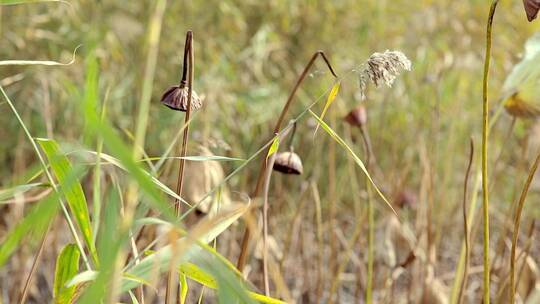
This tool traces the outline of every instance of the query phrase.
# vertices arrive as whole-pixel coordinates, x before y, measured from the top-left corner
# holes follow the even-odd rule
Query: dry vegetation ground
[[[341,80],[340,92],[324,120],[365,160],[360,131],[343,122],[343,117],[360,102],[356,69],[374,52],[397,48],[411,59],[413,70],[400,76],[392,88],[368,89],[365,105],[374,161],[370,169],[373,179],[397,210],[401,221],[374,195],[375,218],[373,303],[456,303],[456,271],[463,245],[462,195],[471,136],[475,142],[475,153],[469,183],[468,205],[477,203],[472,220],[469,278],[464,291],[464,303],[480,303],[482,295],[482,245],[480,169],[482,78],[488,1],[368,0],[316,1],[167,1],[163,16],[156,12],[163,1],[80,1],[0,6],[0,60],[20,59],[69,61],[76,46],[82,44],[72,65],[66,66],[0,66],[0,85],[4,88],[33,137],[55,139],[75,167],[85,195],[94,230],[109,232],[113,223],[121,227],[126,216],[119,206],[132,200],[143,207],[153,196],[131,197],[140,180],[105,162],[96,172],[95,156],[80,150],[98,151],[104,141],[103,152],[121,158],[121,151],[107,135],[91,129],[100,124],[88,118],[88,103],[107,108],[103,116],[131,153],[141,120],[140,109],[145,100],[150,102],[144,129],[144,152],[135,152],[136,157],[161,156],[172,146],[171,156],[178,156],[183,115],[158,103],[165,88],[179,80],[186,30],[194,30],[195,68],[194,89],[204,98],[205,106],[196,113],[190,126],[189,155],[216,155],[247,160],[272,138],[272,128],[287,97],[304,65],[316,50],[324,49]],[[308,113],[299,119],[293,145],[302,159],[304,171],[300,176],[273,174],[269,194],[269,255],[271,295],[290,303],[363,303],[367,281],[368,216],[366,178],[347,152],[321,129],[313,136],[317,123]],[[513,211],[531,165],[540,148],[540,128],[534,121],[516,121],[503,112],[494,122],[489,145],[491,216],[492,302],[506,304]],[[490,86],[492,115],[498,110],[501,84],[522,53],[524,41],[540,27],[540,23],[526,23],[521,1],[501,1],[495,20]],[[4,98],[0,100],[0,190],[28,183],[41,169],[36,153]],[[540,304],[540,243],[534,240],[538,233],[540,180],[533,181],[521,221],[522,225],[518,248],[518,264],[518,301]],[[74,242],[62,213],[57,212],[26,303],[52,302],[56,260],[64,245]],[[34,237],[24,238],[0,268],[0,303],[16,303],[42,238],[38,232]],[[188,162],[184,198],[195,203],[242,164],[242,160]],[[55,193],[48,187],[39,187],[0,201],[0,242],[39,202]],[[310,71],[286,120],[296,117],[314,101],[321,101],[312,109],[319,114],[334,80],[321,60]],[[222,205],[245,202],[255,186],[261,155],[227,181],[219,194]],[[236,264],[246,220],[238,220],[218,237],[217,252]],[[256,233],[245,273],[251,289],[263,293],[261,235]],[[141,167],[175,190],[178,159],[143,161]],[[144,289],[146,303],[163,303],[166,274]],[[139,251],[159,236],[166,236],[165,228],[151,226],[137,242]],[[189,279],[188,303],[196,303],[202,288]],[[218,294],[206,288],[203,302],[216,302]],[[250,220],[256,226],[262,200],[252,199],[257,215]],[[193,214],[183,222],[190,228],[202,216]],[[95,214],[97,200],[111,216]],[[102,236],[101,246],[115,244],[115,239]],[[164,237],[151,249],[156,251],[168,242]],[[145,217],[147,209],[137,208],[135,218]],[[123,253],[130,252],[130,243],[124,238]],[[126,292],[119,299],[124,302],[132,301]],[[89,71],[100,71],[95,83]],[[47,182],[42,174],[31,182]],[[159,23],[162,30],[152,32]]]

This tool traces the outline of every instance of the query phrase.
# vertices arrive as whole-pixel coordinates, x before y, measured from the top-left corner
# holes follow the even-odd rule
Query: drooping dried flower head
[[[523,0],[523,2],[528,21],[531,22],[536,18],[540,9],[540,0]]]
[[[163,95],[161,99],[161,103],[174,110],[186,112],[188,105],[188,100],[189,88],[185,84],[181,84],[176,86],[171,86]],[[191,111],[199,110],[202,106],[202,101],[196,93],[192,90]]]
[[[299,156],[295,152],[289,151],[291,152],[283,152],[277,153],[273,168],[276,171],[286,174],[292,174],[299,175],[303,173],[303,167],[302,162]]]
[[[402,52],[387,50],[381,53],[377,52],[372,54],[362,66],[359,75],[361,95],[362,95],[362,99],[366,99],[364,93],[369,79],[376,87],[384,84],[390,87],[398,75],[400,74],[401,70],[411,71],[411,62]]]
[[[363,105],[359,105],[348,113],[344,118],[346,122],[353,126],[359,127],[363,127],[367,122],[367,113],[365,108]]]

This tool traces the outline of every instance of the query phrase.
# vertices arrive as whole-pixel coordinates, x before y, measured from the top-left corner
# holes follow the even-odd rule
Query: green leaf
[[[110,155],[105,153],[100,153],[99,155],[100,159],[105,161],[109,164],[111,164],[129,173],[134,170],[139,169],[143,174],[148,176],[148,177],[154,185],[158,187],[158,189],[172,197],[182,202],[191,208],[191,205],[187,202],[174,191],[150,174],[150,173],[139,167],[135,168],[127,168],[124,164],[128,163],[130,166],[133,165],[138,166],[137,162],[132,162],[127,158],[121,160]],[[170,213],[169,209],[164,202],[159,202],[159,208],[166,208],[166,214]],[[98,156],[97,152],[86,150],[83,151],[83,152]],[[117,152],[120,154],[124,147],[119,146]],[[146,179],[139,182],[145,182],[140,185],[148,186]],[[151,187],[146,187],[145,189],[151,190]]]
[[[185,304],[189,288],[188,285],[186,277],[187,276],[181,273],[179,276],[180,288],[180,302],[181,304]]]
[[[180,272],[191,279],[209,288],[213,289],[217,289],[218,286],[216,281],[212,276],[201,269],[196,265],[192,263],[182,263],[180,266]]]
[[[90,303],[88,304],[101,303],[106,296],[108,291],[112,291],[108,287],[113,283],[115,266],[118,261],[119,253],[123,245],[126,244],[129,236],[128,230],[121,230],[121,189],[117,182],[113,181],[107,192],[104,206],[102,223],[98,235],[97,242],[97,246],[100,262],[100,271],[93,273],[88,272],[81,274],[82,277],[93,281],[92,284],[87,284],[82,291],[77,303],[81,304]],[[72,281],[82,281],[78,274]],[[130,276],[129,280],[134,280]]]
[[[267,155],[266,157],[267,161],[270,156],[278,151],[280,143],[279,137],[277,134],[274,138],[270,147]]]
[[[183,253],[180,257],[177,256],[173,258],[178,259],[178,263],[187,261],[201,251],[201,247],[196,244],[196,240],[202,243],[207,243],[214,239],[224,231],[242,215],[247,209],[249,205],[237,205],[228,210],[221,213],[212,218],[207,218],[202,221],[193,228],[188,237],[183,237],[178,239],[175,245],[176,253]],[[149,280],[158,273],[163,272],[169,269],[171,261],[173,257],[173,252],[171,245],[167,245],[151,255],[146,257],[125,271],[130,275],[145,280]],[[129,281],[124,280],[121,287],[122,291],[126,291],[138,286],[137,282]]]
[[[31,184],[19,185],[11,188],[3,189],[0,190],[0,204],[1,204],[5,201],[17,195],[19,195],[37,187],[48,187],[51,185],[44,183],[29,183]]]
[[[72,287],[85,282],[93,281],[98,277],[99,273],[100,272],[92,270],[88,270],[83,272],[76,275],[65,284],[66,287]]]
[[[63,249],[57,259],[55,274],[54,289],[54,303],[61,304],[67,304],[71,303],[75,293],[75,286],[66,287],[66,283],[76,275],[79,269],[79,262],[80,254],[79,250],[75,244],[68,244]]]
[[[335,83],[330,92],[328,96],[324,107],[320,117],[321,120],[324,120],[325,115],[330,106],[334,101],[339,91],[340,86],[340,82],[336,82],[338,83]],[[316,134],[319,127],[319,125],[317,125],[314,134]]]
[[[172,220],[176,218],[169,203],[165,201],[163,196],[156,190],[155,185],[173,197],[181,199],[176,193],[164,185],[149,173],[140,167],[140,165],[133,159],[131,150],[115,132],[111,125],[106,121],[102,121],[98,116],[95,110],[96,105],[94,100],[90,100],[85,101],[84,114],[87,124],[89,132],[94,136],[98,135],[102,138],[105,145],[110,151],[114,151],[114,156],[118,161],[120,166],[129,173],[131,178],[136,181],[148,198],[147,202],[160,211],[163,217]],[[186,202],[182,198],[181,202]]]
[[[367,170],[364,164],[360,159],[354,152],[338,134],[311,110],[309,112],[319,123],[328,134],[343,148],[351,155],[356,163],[361,169],[375,189],[378,194],[392,211],[396,216],[399,220],[397,213],[390,203],[382,193],[374,182],[371,176]]]
[[[72,171],[72,166],[66,156],[61,153],[58,145],[54,140],[46,139],[36,139],[45,153],[50,163],[52,169],[60,185],[71,211],[74,215],[78,226],[83,236],[85,242],[92,256],[95,263],[98,264],[97,252],[95,248],[86,199],[81,185],[79,181],[74,182],[68,185],[66,180],[68,173]]]
[[[32,207],[30,211],[7,235],[0,245],[0,267],[4,264],[18,247],[23,239],[28,236],[35,238],[37,235],[41,235],[47,228],[50,222],[58,210],[58,196],[55,194],[48,197],[48,198]]]

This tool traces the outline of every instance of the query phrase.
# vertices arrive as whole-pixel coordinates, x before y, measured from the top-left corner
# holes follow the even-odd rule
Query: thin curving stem
[[[529,172],[529,174],[519,199],[514,220],[514,228],[513,232],[510,262],[510,294],[509,292],[510,299],[509,303],[513,304],[515,301],[515,284],[516,286],[515,277],[516,249],[518,237],[519,237],[520,221],[522,212],[529,188],[532,181],[540,163],[540,152]]]
[[[472,137],[470,139],[470,147],[468,163],[467,168],[465,173],[463,195],[462,207],[463,223],[465,250],[464,268],[462,280],[458,296],[458,303],[462,303],[464,291],[466,287],[468,277],[469,265],[470,252],[469,235],[469,231],[467,213],[467,202],[468,184],[470,176],[471,169],[473,161],[474,151],[474,143]]]
[[[338,77],[331,65],[328,59],[323,51],[320,50],[315,52],[297,80],[282,110],[274,128],[273,134],[277,134],[280,130],[286,115],[294,99],[295,94],[311,68],[318,57],[322,57],[327,66],[334,77]],[[237,266],[238,270],[242,272],[246,263],[248,252],[248,247],[251,236],[251,231],[248,225],[246,226],[241,246],[241,251],[238,259]],[[267,164],[265,159],[263,159],[260,168],[255,189],[252,195],[254,197],[259,196],[262,185],[264,174]]]

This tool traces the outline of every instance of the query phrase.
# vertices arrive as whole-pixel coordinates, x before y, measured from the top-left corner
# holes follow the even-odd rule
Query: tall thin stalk
[[[185,165],[185,157],[187,153],[187,148],[189,137],[189,122],[191,114],[191,107],[193,90],[192,92],[194,73],[194,63],[193,42],[192,44],[193,36],[192,31],[187,31],[184,54],[184,62],[181,83],[186,81],[186,72],[188,75],[187,83],[188,89],[188,96],[186,113],[184,122],[185,126],[183,134],[183,138],[180,153],[180,161],[177,185],[177,191],[178,196],[182,197]],[[173,291],[176,280],[176,272],[172,268],[168,274],[165,301],[168,304],[172,299],[177,298],[178,301],[180,298],[173,295]],[[180,204],[181,202],[177,199],[175,199],[174,206],[176,214],[179,218],[181,213]]]
[[[467,281],[468,277],[469,265],[470,252],[469,231],[467,213],[467,201],[468,185],[470,174],[471,169],[473,161],[474,151],[474,143],[472,137],[470,140],[470,147],[468,163],[467,168],[465,173],[463,195],[462,207],[463,223],[464,239],[465,247],[465,257],[464,264],[463,277],[458,296],[458,303],[462,303],[463,295],[466,288]]]
[[[521,216],[524,205],[525,200],[531,183],[537,170],[540,163],[540,154],[538,154],[534,163],[529,172],[529,174],[519,199],[515,215],[514,222],[514,228],[513,232],[511,252],[510,263],[510,303],[513,304],[515,301],[515,288],[516,284],[515,279],[516,248],[519,235],[520,224]]]
[[[264,186],[263,193],[263,280],[265,293],[266,297],[270,295],[270,290],[268,274],[268,250],[267,246],[268,232],[268,210],[269,206],[268,201],[269,190],[271,175],[273,170],[272,169],[275,162],[277,153],[271,154],[266,162],[266,166],[265,171],[263,182]],[[283,143],[283,140],[288,134],[291,129],[289,128],[284,130],[284,132],[279,135],[279,141]],[[293,131],[294,133],[296,124],[293,124]],[[292,142],[292,136],[291,139]]]
[[[187,153],[187,148],[189,137],[189,122],[191,115],[191,111],[192,95],[193,91],[192,89],[194,73],[194,59],[192,37],[192,31],[188,31],[186,39],[186,50],[189,54],[188,58],[188,78],[187,82],[188,88],[188,100],[185,118],[184,122],[185,126],[183,134],[183,138],[182,143],[180,154],[181,157],[177,185],[177,193],[180,197],[183,191],[183,187],[185,164],[185,157]],[[180,216],[180,202],[177,198],[175,201],[175,208],[177,216]],[[185,82],[185,74],[186,72],[184,68],[183,78]]]
[[[313,65],[318,56],[322,57],[333,76],[337,78],[337,76],[323,51],[320,50],[315,52],[296,82],[282,110],[274,128],[273,134],[279,133],[285,117],[291,105],[295,95],[299,87],[307,75],[310,69]],[[237,265],[238,271],[243,271],[247,260],[249,243],[252,233],[249,226],[246,225],[241,246],[241,251],[238,260]],[[251,197],[255,197],[259,196],[263,180],[264,174],[267,164],[266,159],[263,159],[261,163],[261,168],[260,168],[255,189]],[[268,153],[268,149],[267,151],[266,156]]]
[[[368,251],[367,258],[368,256],[367,266],[366,299],[366,304],[371,304],[373,300],[372,299],[373,279],[374,255],[374,238],[375,228],[374,209],[372,193],[372,186],[368,179],[366,179],[366,186],[368,197],[368,243]],[[360,129],[362,137],[364,149],[366,154],[366,159],[368,170],[371,170],[372,166],[372,148],[371,143],[367,129],[363,126],[361,126]]]
[[[492,28],[495,11],[499,0],[493,0],[491,4],[490,10],[487,23],[486,36],[486,46],[484,66],[483,87],[483,107],[482,150],[482,183],[484,231],[483,254],[484,254],[483,259],[484,268],[483,273],[483,284],[484,292],[483,296],[484,304],[490,304],[490,270],[489,247],[489,220],[488,167],[488,154],[487,150],[488,146],[488,120],[489,116],[488,89],[488,82],[491,53],[492,35]]]

